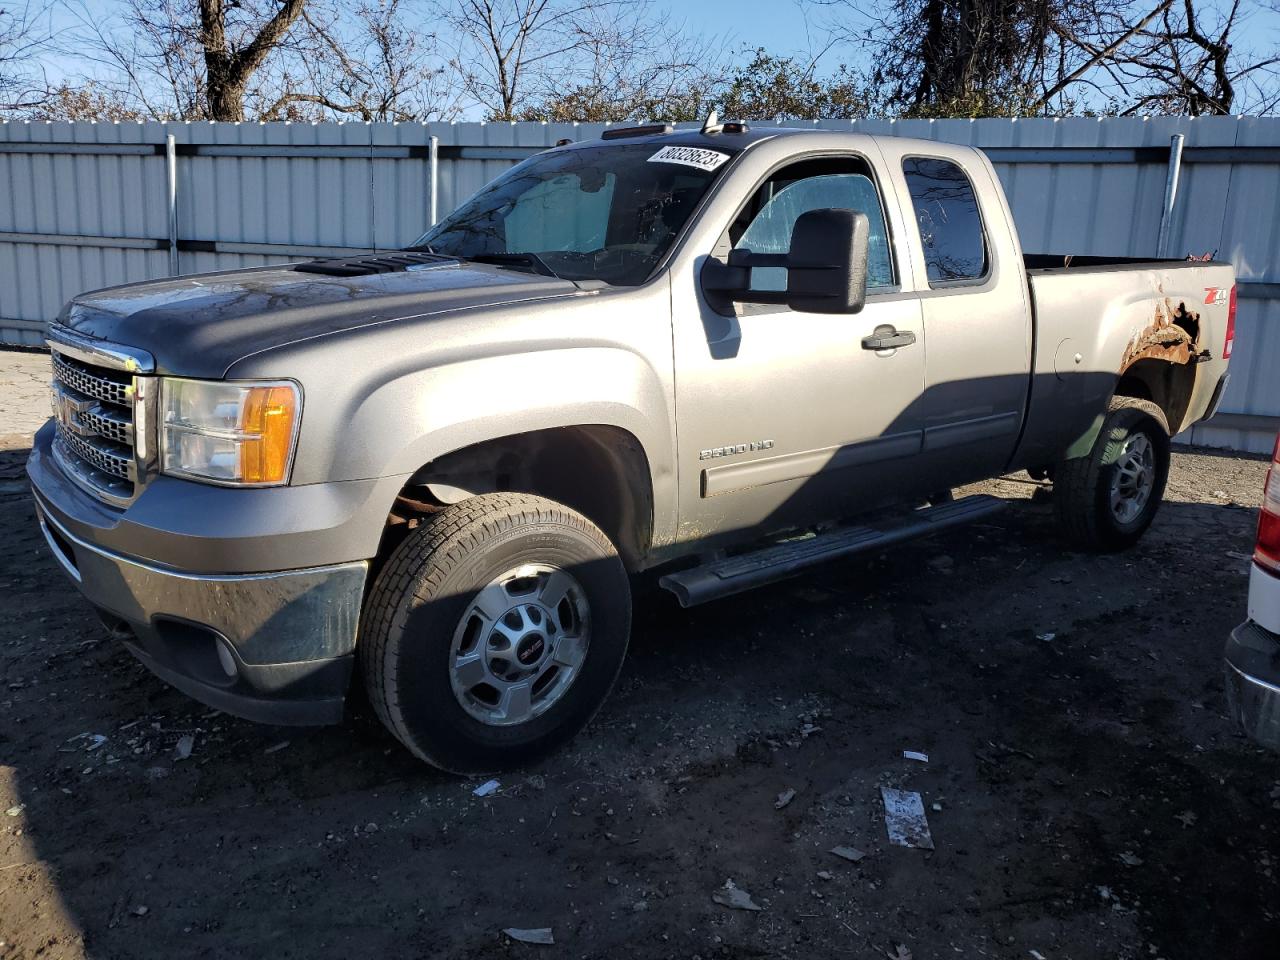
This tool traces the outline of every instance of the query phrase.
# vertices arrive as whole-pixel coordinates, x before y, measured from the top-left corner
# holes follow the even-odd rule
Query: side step
[[[674,593],[683,607],[689,607],[789,577],[807,568],[833,559],[880,548],[930,535],[948,528],[972,522],[999,512],[1007,505],[1006,501],[989,495],[973,495],[932,507],[918,509],[905,519],[896,519],[873,525],[839,528],[805,539],[781,543],[688,570],[664,575],[659,580],[660,586]]]

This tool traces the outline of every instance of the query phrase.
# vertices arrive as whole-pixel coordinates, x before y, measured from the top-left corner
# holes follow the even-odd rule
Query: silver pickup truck
[[[1145,532],[1163,495],[1171,435],[1212,414],[1226,380],[1236,298],[1230,265],[1023,254],[997,174],[981,151],[927,141],[710,123],[698,132],[655,126],[611,130],[598,140],[557,145],[508,170],[404,251],[138,283],[77,296],[51,326],[53,420],[37,433],[28,465],[40,522],[60,564],[125,645],[158,675],[202,702],[248,718],[277,723],[337,723],[358,674],[378,715],[413,754],[450,771],[478,772],[524,761],[563,742],[587,723],[615,682],[629,641],[632,575],[650,569],[686,606],[726,596],[826,561],[981,518],[1002,505],[992,497],[951,498],[952,487],[1023,468],[1052,481],[1063,536],[1078,548],[1121,549]]]

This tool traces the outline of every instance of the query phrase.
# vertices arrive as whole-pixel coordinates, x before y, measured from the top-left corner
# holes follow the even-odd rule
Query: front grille
[[[58,440],[76,456],[97,470],[122,480],[131,480],[132,454],[128,449],[115,444],[90,442],[67,429],[61,422],[56,425]]]
[[[67,472],[105,500],[118,502],[131,500],[136,490],[137,475],[134,424],[135,378],[128,372],[91,364],[60,352],[56,341],[51,343],[53,379],[51,386],[56,428],[53,450]]]
[[[132,376],[125,373],[94,367],[71,358],[60,355],[55,350],[52,354],[54,379],[80,393],[116,406],[129,407],[131,403]]]

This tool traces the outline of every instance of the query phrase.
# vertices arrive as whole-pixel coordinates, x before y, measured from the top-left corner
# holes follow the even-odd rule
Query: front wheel
[[[601,705],[618,675],[629,640],[631,605],[627,574],[610,540],[587,519],[559,503],[528,495],[492,493],[448,507],[417,528],[394,550],[377,579],[366,606],[360,643],[362,667],[371,702],[380,719],[403,744],[424,761],[454,773],[480,773],[527,762],[554,749],[582,729]]]
[[[1091,451],[1085,456],[1060,462],[1054,468],[1054,498],[1057,522],[1065,537],[1075,545],[1087,549],[1114,551],[1125,548],[1137,541],[1151,524],[1161,503],[1168,475],[1170,459],[1170,435],[1164,412],[1151,401],[1118,396],[1111,401],[1109,411]]]

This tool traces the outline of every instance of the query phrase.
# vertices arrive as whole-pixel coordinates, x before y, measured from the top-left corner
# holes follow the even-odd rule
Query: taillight
[[[1232,353],[1235,330],[1237,307],[1237,288],[1234,284],[1230,290],[1225,341],[1222,354],[1223,359],[1229,359]]]
[[[1260,515],[1254,557],[1256,563],[1280,574],[1280,438],[1278,438],[1272,465],[1268,473]]]

